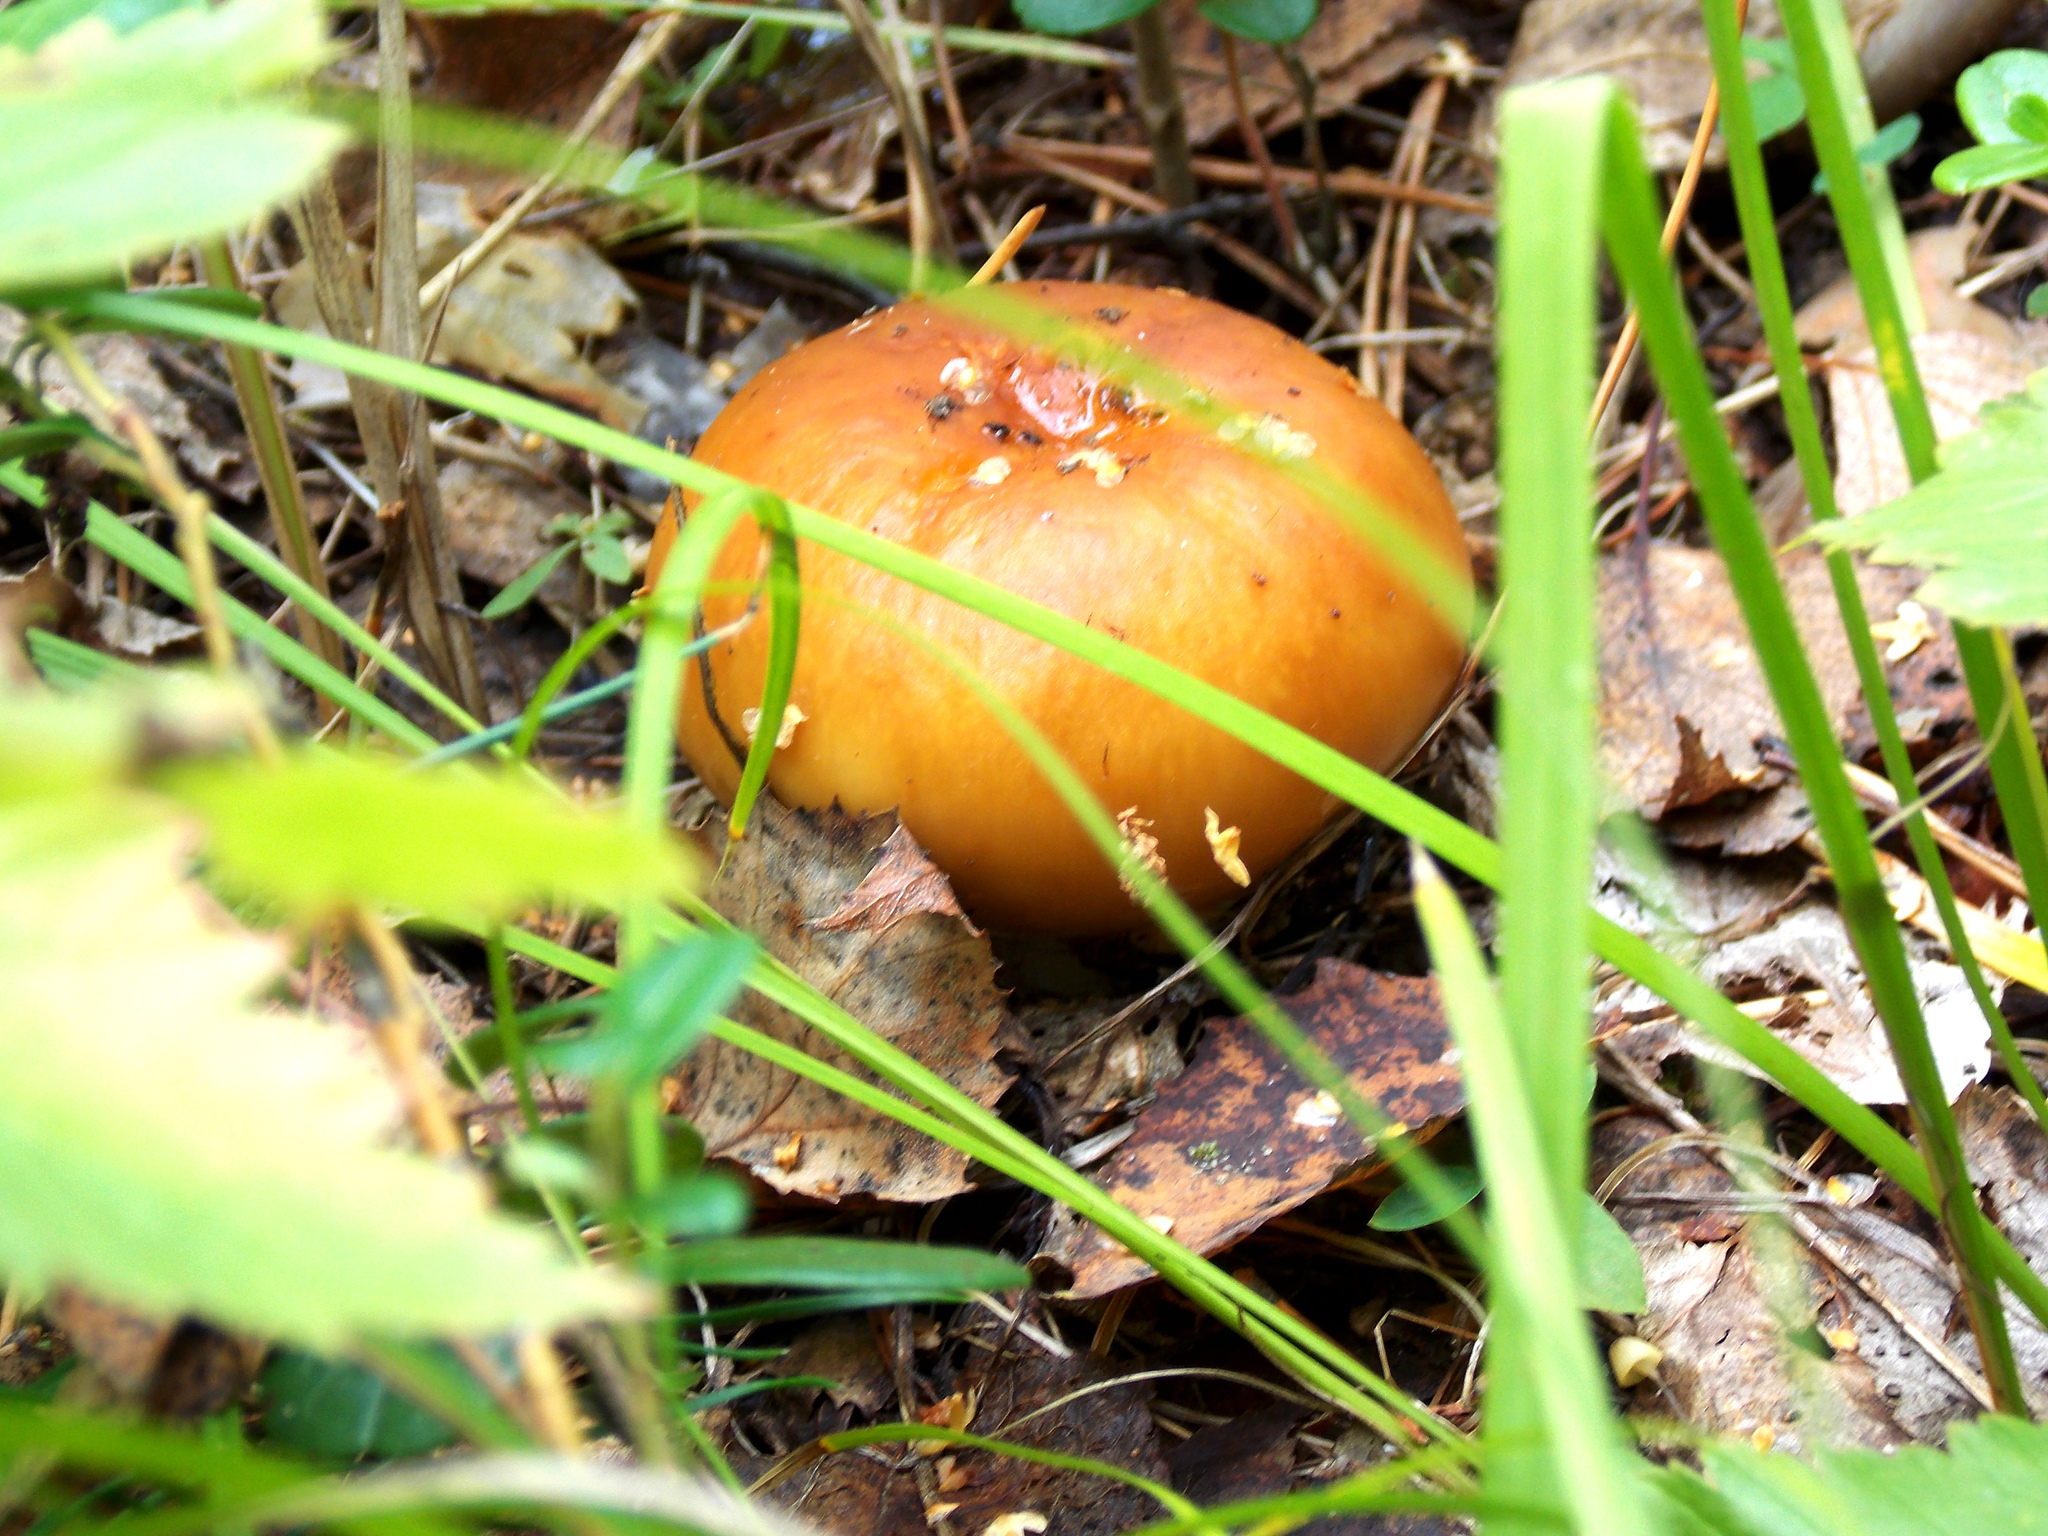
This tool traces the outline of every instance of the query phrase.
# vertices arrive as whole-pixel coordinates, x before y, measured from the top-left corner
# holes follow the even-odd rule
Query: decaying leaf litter
[[[1031,205],[1050,211],[1015,259],[1017,273],[1181,285],[1273,318],[1386,392],[1438,462],[1482,562],[1491,551],[1490,117],[1498,86],[1582,64],[1588,48],[1685,65],[1628,71],[1665,170],[1684,164],[1708,78],[1696,27],[1671,5],[1330,3],[1296,55],[1244,48],[1243,95],[1277,165],[1250,150],[1214,31],[1190,5],[1169,10],[1202,203],[1175,211],[1153,197],[1120,56],[1093,64],[934,54],[930,115],[948,242],[971,264]],[[1146,940],[1073,944],[979,930],[894,821],[765,809],[710,895],[797,973],[1172,1232],[1336,1335],[1454,1423],[1466,1419],[1486,1301],[1455,1248],[1385,1216],[1385,1162],[1172,955]],[[1097,1484],[964,1453],[923,1472],[872,1454],[777,1466],[823,1431],[906,1416],[1104,1458],[1207,1499],[1273,1490],[1376,1458],[1380,1449],[1154,1285],[1130,1253],[965,1158],[741,1053],[707,1045],[666,1089],[717,1158],[750,1175],[768,1229],[886,1231],[1001,1248],[1031,1262],[1043,1295],[934,1315],[898,1307],[820,1323],[750,1325],[727,1343],[782,1347],[766,1373],[832,1378],[713,1410],[721,1432],[788,1504],[834,1528],[921,1529],[939,1504],[962,1529],[1029,1507],[1072,1529],[1122,1529],[1151,1509],[1106,1505]],[[1655,825],[1671,855],[1649,868],[1619,836],[1601,864],[1602,910],[1670,945],[1864,1102],[1901,1098],[1753,657],[1648,389],[1624,386],[1602,434],[1602,752],[1615,806]],[[1630,1404],[1715,1429],[1885,1446],[1932,1438],[1986,1398],[1933,1228],[1766,1084],[1765,1135],[1839,1418],[1814,1426],[1775,1352],[1751,1191],[1700,1133],[1692,1061],[1730,1065],[1640,988],[1597,977],[1605,1114],[1595,1136],[1597,1188],[1643,1256],[1646,1310],[1611,1323],[1663,1355]],[[888,297],[778,249],[691,224],[644,228],[626,200],[555,193],[503,239],[485,233],[526,183],[430,160],[419,166],[419,280],[490,245],[435,317],[431,355],[686,449],[737,386],[792,345]],[[425,16],[408,60],[423,100],[507,111],[622,148],[663,142],[834,217],[899,232],[910,218],[896,110],[852,43],[796,36],[712,75],[732,27],[687,20],[617,89],[634,29],[596,18]],[[449,557],[464,583],[438,600],[470,629],[491,718],[514,715],[562,647],[636,586],[659,487],[476,417],[432,422]],[[1457,1069],[1408,910],[1403,850],[1374,826],[1346,822],[1216,920],[1240,956],[1404,1131],[1464,1163]],[[1943,434],[1959,431],[2048,357],[2048,328],[2018,314],[2048,206],[2020,187],[2005,197],[1914,197],[1915,264],[1931,328],[1916,344]],[[1863,578],[1909,741],[1928,772],[1960,896],[1987,922],[2032,931],[2003,854],[1950,642],[1913,599],[1914,574],[1871,565]],[[334,591],[358,619],[412,610],[377,468],[339,375],[296,364],[281,378],[298,469]],[[1838,284],[1828,217],[1796,148],[1778,166],[1811,364],[1824,381],[1844,512],[1881,505],[1906,483],[1858,311]],[[1708,176],[1678,254],[1741,457],[1789,541],[1804,525],[1782,471],[1787,453],[1723,188]],[[1922,939],[1913,967],[1992,1209],[2029,1257],[2041,1256],[2042,1138],[1996,1072],[1971,1000],[1935,939]],[[93,553],[55,563],[41,522],[8,503],[0,615],[136,660],[170,660],[197,647],[178,610]],[[258,483],[218,359],[202,348],[114,335],[90,341],[92,361],[242,523],[261,525]],[[1407,777],[1482,828],[1494,809],[1488,698],[1469,691]],[[1846,749],[1872,748],[1815,553],[1792,544],[1781,565]],[[328,325],[302,226],[281,221],[243,242],[244,280],[294,324]],[[595,782],[620,767],[620,714],[601,705],[541,734],[550,769]],[[475,1020],[492,1012],[479,955],[420,947],[446,1013]],[[375,241],[363,163],[337,177],[342,261],[365,273]],[[2023,1037],[2041,1029],[2039,960],[1993,977]],[[1898,171],[1910,189],[1959,130],[1938,103]],[[107,1372],[120,1336],[72,1304],[51,1316]],[[489,1141],[509,1108],[502,1074],[467,1106],[471,1137]],[[735,1016],[816,1051],[810,1030],[750,997]],[[2048,23],[2033,5],[1973,46],[2040,44]],[[486,623],[474,615],[559,550],[526,602]],[[533,1000],[573,991],[562,974],[519,960],[513,980]],[[609,959],[613,928],[558,922],[561,943]],[[346,1014],[353,994],[315,964],[308,988]],[[2048,697],[2043,651],[2022,641],[2031,702]],[[631,649],[600,648],[580,683],[619,673]],[[2017,1346],[2038,1381],[2048,1344],[2023,1326]],[[1303,135],[1302,70],[1315,86],[1316,146]],[[546,1084],[553,1112],[580,1107],[566,1078]],[[26,354],[61,404],[62,364]],[[723,831],[686,793],[677,820]],[[368,79],[379,61],[360,53],[335,68]],[[159,280],[198,275],[181,254]]]

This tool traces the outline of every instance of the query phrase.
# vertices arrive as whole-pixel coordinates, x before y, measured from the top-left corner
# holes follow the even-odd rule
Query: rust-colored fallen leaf
[[[823,932],[844,932],[865,928],[878,931],[921,912],[960,920],[970,934],[978,936],[983,932],[966,916],[943,873],[929,859],[908,832],[899,824],[887,839],[874,866],[839,907],[825,917],[811,921],[808,926]]]
[[[747,836],[735,846],[709,896],[723,914],[756,936],[768,951],[865,1024],[983,1105],[993,1105],[1011,1079],[994,1061],[1008,1027],[988,942],[926,887],[927,908],[847,914],[856,894],[889,859],[888,848],[901,836],[894,814],[856,819],[837,811],[793,812],[764,795]],[[855,1195],[922,1204],[967,1191],[967,1157],[745,1052],[710,1040],[689,1057],[675,1080],[675,1109],[698,1125],[710,1156],[736,1162],[777,1191],[833,1200]],[[793,1015],[749,992],[731,1011],[736,1019],[864,1078],[867,1074]],[[903,836],[894,863],[901,870],[908,851],[924,856]],[[723,816],[712,819],[711,836],[724,842]]]
[[[1299,1078],[1249,1021],[1237,1019],[1211,1024],[1191,1068],[1162,1087],[1155,1103],[1138,1117],[1132,1136],[1101,1169],[1100,1182],[1125,1205],[1202,1254],[1215,1253],[1333,1184],[1382,1165],[1373,1145],[1332,1111],[1335,1103]],[[1464,1107],[1462,1085],[1433,980],[1376,973],[1341,960],[1323,959],[1309,988],[1279,1001],[1300,1026],[1350,1077],[1357,1089],[1420,1142]],[[1056,1219],[1043,1253],[1073,1273],[1070,1293],[1081,1298],[1100,1296],[1150,1278],[1153,1270],[1092,1226],[1065,1215]]]

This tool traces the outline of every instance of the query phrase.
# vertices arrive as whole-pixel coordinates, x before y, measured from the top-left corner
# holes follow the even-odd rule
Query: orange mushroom
[[[1046,281],[1007,286],[1054,316],[1100,328],[1234,411],[1220,432],[1147,402],[1133,390],[931,301],[909,300],[811,342],[759,373],[729,404],[697,446],[697,460],[1052,607],[1229,691],[1377,770],[1401,761],[1444,701],[1465,655],[1461,636],[1343,521],[1274,462],[1307,457],[1365,491],[1469,583],[1469,560],[1454,512],[1427,458],[1401,425],[1347,375],[1265,322],[1177,291]],[[1134,840],[1149,838],[1172,886],[1199,908],[1282,861],[1335,811],[1332,798],[1251,748],[1092,665],[841,555],[805,543],[799,551],[805,598],[792,698],[769,783],[784,803],[870,813],[894,808],[976,916],[999,926],[1082,935],[1132,927],[1142,918],[1102,856],[1003,728],[945,666],[872,613],[954,651],[1052,740]],[[768,626],[757,622],[709,651],[686,678],[678,731],[684,754],[711,789],[728,799],[736,786],[764,681]],[[745,523],[716,558],[713,582],[750,583],[765,559],[759,530]],[[732,621],[748,599],[730,593],[706,598],[707,627]],[[665,522],[650,560],[650,582],[675,534]]]

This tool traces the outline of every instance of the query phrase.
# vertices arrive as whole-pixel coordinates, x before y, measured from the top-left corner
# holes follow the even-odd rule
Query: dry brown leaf
[[[1431,55],[1445,30],[1425,14],[1425,0],[1326,0],[1299,45],[1303,61],[1317,79],[1317,115],[1324,116],[1399,76]],[[1236,125],[1235,109],[1228,87],[1219,33],[1198,11],[1195,0],[1168,0],[1168,24],[1173,35],[1175,63],[1181,71],[1190,143],[1202,145]],[[1296,88],[1274,50],[1250,45],[1239,50],[1248,106],[1268,134],[1298,125],[1302,113]]]
[[[1790,1353],[1764,1296],[1758,1259],[1740,1226],[1699,1236],[1695,1209],[1712,1215],[1736,1194],[1734,1183],[1722,1169],[1693,1147],[1676,1147],[1652,1157],[1624,1179],[1610,1200],[1615,1217],[1635,1242],[1644,1265],[1649,1307],[1638,1319],[1639,1335],[1664,1353],[1656,1372],[1670,1400],[1648,1383],[1634,1389],[1639,1404],[1655,1414],[1675,1408],[1687,1424],[1710,1432],[1751,1434],[1761,1428],[1793,1448],[1809,1445],[1814,1405],[1786,1373]],[[1855,1354],[1840,1354],[1825,1364],[1814,1361],[1815,1382],[1833,1421],[1821,1432],[1826,1444],[1884,1447],[1906,1443],[1869,1369]],[[1646,1115],[1631,1114],[1597,1123],[1591,1152],[1596,1176],[1669,1136],[1669,1128]],[[1823,1326],[1840,1320],[1838,1307],[1823,1310]],[[1810,1288],[1819,1278],[1809,1266],[1804,1275]]]
[[[55,1290],[44,1305],[49,1318],[63,1331],[72,1348],[88,1362],[120,1398],[157,1414],[179,1418],[200,1418],[217,1412],[245,1391],[267,1351],[264,1343],[239,1338],[194,1320],[163,1320],[64,1286]]]
[[[898,827],[893,814],[856,819],[837,811],[794,812],[763,796],[750,829],[707,894],[724,915],[757,937],[768,951],[860,1021],[984,1106],[993,1105],[1012,1080],[995,1059],[1008,1028],[987,939],[970,931],[963,918],[927,907],[826,927],[819,921],[840,913],[874,872]],[[968,1190],[967,1158],[876,1113],[733,1047],[709,1040],[688,1059],[677,1076],[675,1110],[695,1122],[711,1156],[737,1163],[778,1191],[829,1200],[860,1195],[925,1204]],[[736,1019],[862,1077],[870,1076],[791,1014],[749,992],[731,1011]],[[800,1134],[800,1154],[790,1168],[779,1167],[775,1153]],[[711,822],[714,840],[724,842],[723,817]]]
[[[1602,748],[1607,773],[1619,792],[1681,845],[1753,856],[1787,846],[1812,825],[1805,803],[1783,762],[1781,727],[1720,557],[1711,551],[1652,541],[1644,555],[1629,547],[1603,559],[1599,579]],[[1799,544],[1780,558],[1780,578],[1839,736],[1857,754],[1869,744],[1868,722],[1825,562],[1812,547]],[[1952,638],[1937,632],[1887,668],[1897,709],[1914,711],[1914,739],[1960,724],[1968,709]],[[1872,620],[1891,623],[1921,578],[1904,568],[1860,567],[1859,580]]]
[[[807,925],[821,931],[840,932],[864,928],[875,932],[922,912],[959,920],[973,936],[983,932],[966,916],[943,873],[931,862],[904,827],[898,826],[888,837],[875,864],[837,909]]]
[[[1247,1019],[1211,1022],[1190,1069],[1163,1086],[1156,1101],[1139,1116],[1131,1136],[1098,1173],[1098,1181],[1120,1202],[1203,1255],[1216,1252],[1335,1183],[1381,1165],[1374,1147],[1346,1123],[1331,1097],[1305,1084]],[[1340,960],[1323,959],[1309,988],[1278,1002],[1366,1098],[1421,1142],[1464,1107],[1463,1090],[1433,979],[1383,975]],[[1071,1295],[1084,1298],[1103,1295],[1152,1277],[1152,1269],[1092,1226],[1062,1212],[1043,1253],[1072,1272]]]

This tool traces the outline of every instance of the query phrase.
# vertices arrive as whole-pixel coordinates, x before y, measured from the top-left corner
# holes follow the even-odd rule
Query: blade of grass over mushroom
[[[1839,906],[1853,939],[1909,1098],[1935,1201],[1964,1278],[1966,1304],[1992,1380],[2000,1404],[2025,1412],[1988,1246],[1989,1226],[1978,1207],[1897,925],[1861,811],[1844,769],[1828,712],[1793,622],[1769,549],[1719,419],[1671,269],[1658,248],[1656,211],[1629,112],[1610,84],[1603,137],[1607,163],[1603,223],[1615,271],[1639,307],[1646,350],[1678,430],[1707,525],[1723,558],[1759,662],[1778,710],[1831,867]]]
[[[1094,663],[1175,703],[1281,763],[1485,883],[1499,886],[1499,848],[1483,835],[1284,721],[1078,621],[850,526],[792,505],[791,515],[799,537],[851,556]],[[282,355],[304,357],[488,415],[711,495],[734,483],[713,469],[537,400],[449,373],[332,341],[151,297],[90,293],[72,301],[80,311],[138,330],[211,337],[219,331]],[[1922,1160],[1896,1131],[1677,961],[1605,918],[1595,917],[1593,934],[1596,953],[1664,998],[1806,1105],[1919,1202],[1931,1205],[1934,1195]],[[2048,1289],[1997,1233],[1999,1274],[2048,1322]],[[176,564],[158,548],[162,564]]]
[[[1721,94],[1723,135],[1757,303],[1780,390],[1781,405],[1816,524],[1838,521],[1832,474],[1795,329],[1794,316],[1763,164],[1734,0],[1705,0],[1704,15]],[[1888,777],[1903,805],[1914,805],[1921,796],[1850,555],[1835,548],[1827,554],[1829,574],[1868,713]],[[1916,864],[1933,897],[1954,958],[1983,1015],[2011,1079],[2044,1125],[2048,1123],[2048,1099],[2020,1054],[2010,1028],[1989,989],[1965,931],[1945,863],[1922,810],[1915,809],[1904,821]]]
[[[290,636],[266,623],[260,615],[223,593],[222,602],[230,628],[237,637],[257,645],[276,665],[321,695],[334,701],[398,744],[423,752],[437,745],[433,738],[394,708],[318,658]],[[191,601],[191,589],[184,565],[161,546],[121,521],[113,512],[95,501],[87,509],[86,540],[182,603]],[[15,464],[0,465],[0,486],[38,507],[46,506],[44,483]]]
[[[1918,290],[1891,237],[1899,220],[1884,166],[1860,166],[1856,151],[1870,135],[1870,110],[1838,0],[1786,0],[1783,18],[1809,105],[1809,123],[1847,256],[1857,286],[1911,478],[1916,485],[1938,469],[1934,428],[1909,339],[1918,328]],[[1988,745],[1990,773],[2015,858],[2023,873],[2033,911],[2048,900],[2048,779],[2006,636],[1957,621],[1951,626],[1980,733]]]

